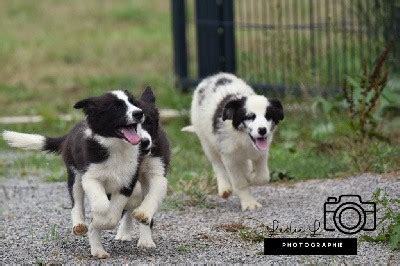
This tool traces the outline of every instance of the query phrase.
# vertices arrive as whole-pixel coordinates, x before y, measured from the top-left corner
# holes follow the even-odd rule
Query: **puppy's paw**
[[[254,210],[262,207],[263,206],[254,199],[252,199],[250,200],[242,201],[241,203],[242,211],[250,210]]]
[[[85,224],[81,223],[73,226],[73,230],[72,230],[74,235],[78,236],[82,236],[86,234],[88,232],[88,228]]]
[[[141,223],[146,224],[150,224],[152,217],[150,214],[145,211],[140,209],[135,209],[132,214],[133,218],[134,218]]]
[[[219,192],[219,196],[223,198],[224,199],[226,199],[231,196],[232,192],[232,190],[228,189],[224,190]]]
[[[141,237],[143,238],[139,238],[137,246],[139,248],[155,248],[156,246],[154,242],[151,238],[147,238]]]
[[[103,249],[93,249],[91,250],[91,254],[94,258],[95,257],[99,259],[105,259],[111,256],[110,255],[110,254]]]

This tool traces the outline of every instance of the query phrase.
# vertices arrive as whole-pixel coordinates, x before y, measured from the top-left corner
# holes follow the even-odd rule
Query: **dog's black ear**
[[[75,102],[74,108],[77,109],[85,109],[93,105],[94,103],[93,99],[91,98],[87,98],[82,100],[81,100],[76,103]]]
[[[243,106],[244,102],[244,98],[240,98],[242,99],[236,99],[228,102],[225,106],[223,111],[222,118],[223,121],[228,120],[232,120],[234,115],[237,110]]]
[[[141,96],[141,100],[148,103],[155,104],[156,99],[152,90],[150,86],[146,86],[145,90],[144,91]]]
[[[96,102],[96,97],[92,97],[88,98],[78,101],[74,106],[75,109],[83,109],[84,113],[88,115],[96,111],[97,107]]]
[[[272,118],[276,124],[280,123],[278,122],[284,119],[284,114],[283,107],[280,101],[276,99],[271,99],[273,100],[269,100],[270,104],[271,107],[273,108],[272,113]]]
[[[273,99],[269,100],[270,104],[274,107],[278,109],[284,110],[283,109],[283,107],[280,101],[276,99]]]

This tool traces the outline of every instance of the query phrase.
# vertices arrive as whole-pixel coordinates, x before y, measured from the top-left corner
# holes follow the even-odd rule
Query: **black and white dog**
[[[217,179],[219,195],[224,198],[229,197],[233,191],[240,199],[242,210],[251,210],[262,207],[250,193],[248,185],[257,184],[264,184],[269,181],[270,177],[267,163],[269,150],[275,128],[284,117],[282,105],[278,100],[270,100],[263,96],[257,95],[251,87],[242,80],[232,74],[220,73],[205,79],[198,85],[194,93],[191,108],[191,118],[192,126],[186,127],[182,130],[196,133],[200,140],[203,150],[211,163]]]
[[[105,258],[110,255],[102,248],[100,230],[116,225],[123,211],[132,198],[133,191],[140,175],[139,168],[141,160],[139,144],[142,140],[142,136],[151,134],[141,127],[145,119],[143,111],[139,106],[139,102],[127,91],[112,91],[101,96],[84,99],[75,104],[74,108],[83,109],[86,116],[85,120],[79,123],[65,136],[54,138],[33,134],[27,134],[9,131],[3,132],[3,137],[11,146],[20,148],[54,152],[61,154],[67,169],[68,177],[68,186],[73,206],[72,215],[73,232],[77,235],[84,235],[88,230],[84,220],[84,193],[86,193],[90,203],[93,220],[89,227],[89,239],[92,255],[99,258]],[[155,211],[151,208],[146,211],[142,203],[134,213],[150,221]],[[159,197],[154,197],[150,194],[152,182],[143,202],[144,204],[148,195],[150,202],[161,201],[165,194],[159,193]],[[166,191],[166,180],[163,180],[162,189]],[[152,171],[144,167],[142,171]],[[147,241],[149,234],[144,234]],[[152,141],[148,139],[144,143]],[[152,246],[147,244],[142,246]]]
[[[138,242],[138,247],[155,247],[151,234],[151,226],[153,222],[153,217],[159,206],[166,194],[167,190],[167,184],[166,175],[169,167],[170,159],[170,152],[169,143],[166,134],[162,128],[159,121],[159,113],[155,103],[156,100],[151,89],[148,87],[143,93],[139,101],[139,106],[143,111],[145,116],[145,120],[143,124],[143,139],[141,144],[140,159],[140,163],[138,177],[139,182],[136,186],[132,195],[125,209],[129,211],[124,213],[117,234],[116,239],[123,240],[131,240],[131,233],[132,219],[129,212],[133,210],[133,216],[140,222],[139,226],[140,234]],[[140,203],[139,207],[136,206]]]
[[[120,219],[121,222],[117,232],[116,240],[131,241],[132,218],[130,214],[140,222],[139,229],[140,234],[137,246],[139,247],[152,248],[156,246],[152,238],[151,231],[151,227],[153,223],[153,217],[159,206],[167,193],[167,181],[166,176],[170,160],[170,149],[167,137],[159,122],[159,113],[155,103],[156,99],[150,87],[147,87],[137,102],[137,106],[144,112],[145,118],[142,124],[141,134],[143,138],[140,145],[139,160],[139,167],[137,173],[137,178],[138,182],[126,205],[121,201],[113,201],[113,195],[110,195],[111,201],[110,211],[105,215],[93,219],[92,223],[96,229],[111,229],[115,227]],[[121,220],[121,213],[123,209],[125,211]],[[92,244],[99,245],[99,241]]]

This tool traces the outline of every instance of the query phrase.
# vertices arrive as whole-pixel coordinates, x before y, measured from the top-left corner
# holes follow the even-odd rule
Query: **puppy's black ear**
[[[81,100],[76,103],[75,102],[74,108],[77,109],[85,109],[93,105],[94,105],[94,103],[93,98],[87,98],[82,100]]]
[[[273,107],[273,111],[272,118],[276,124],[280,123],[278,122],[284,119],[284,114],[283,107],[280,101],[276,99],[271,99],[273,100],[269,100],[271,106]]]
[[[228,102],[225,106],[223,111],[222,118],[223,121],[228,120],[232,120],[234,115],[237,110],[243,106],[244,102],[244,98],[240,98],[242,99],[236,99]]]
[[[156,99],[150,86],[146,86],[146,87],[144,91],[141,96],[141,100],[148,103],[155,104]]]
[[[74,106],[75,109],[83,109],[83,112],[87,115],[95,114],[97,110],[96,99],[96,97],[92,97],[88,98],[78,101]]]

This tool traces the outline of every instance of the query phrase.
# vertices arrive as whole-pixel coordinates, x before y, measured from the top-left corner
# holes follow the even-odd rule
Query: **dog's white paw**
[[[242,201],[241,203],[242,211],[250,210],[254,210],[258,208],[260,208],[263,206],[254,199],[252,199],[250,200]]]
[[[139,208],[137,209],[135,209],[132,213],[133,218],[134,218],[141,223],[146,224],[150,224],[152,217],[153,216],[144,210]]]
[[[126,241],[132,241],[132,237],[131,236],[129,233],[124,233],[118,232],[115,238],[115,240]]]
[[[72,231],[74,235],[79,236],[85,235],[88,231],[88,227],[84,223],[80,223],[75,225],[74,224]]]
[[[151,238],[147,238],[144,237],[140,238],[139,238],[138,242],[137,247],[142,248],[155,248],[156,246],[154,242]]]
[[[103,249],[97,248],[99,249],[91,249],[91,254],[92,256],[97,258],[100,259],[105,259],[111,256],[110,255],[110,254]]]

